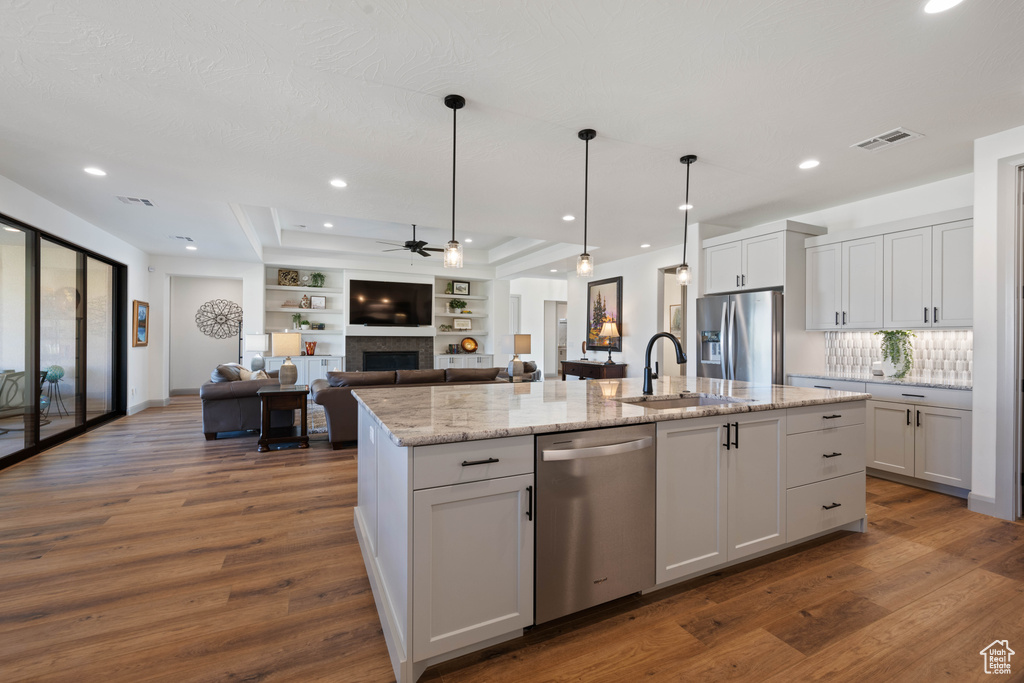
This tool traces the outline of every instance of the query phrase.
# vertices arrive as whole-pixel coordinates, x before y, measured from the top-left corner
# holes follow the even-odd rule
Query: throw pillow
[[[263,370],[259,370],[251,373],[251,379],[257,380],[258,379],[270,379],[269,375]]]
[[[238,369],[239,375],[241,381],[246,381],[252,379],[253,374],[250,370],[243,367]]]
[[[230,364],[219,364],[211,374],[211,381],[216,382],[225,382],[238,381],[240,378],[239,370],[243,367],[237,364],[232,363]]]

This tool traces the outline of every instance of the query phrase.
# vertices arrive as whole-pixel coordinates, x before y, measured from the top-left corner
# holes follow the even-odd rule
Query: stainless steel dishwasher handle
[[[626,442],[599,446],[563,449],[546,449],[541,451],[543,461],[564,461],[623,454],[653,446],[654,441],[653,437],[642,437],[644,438]]]

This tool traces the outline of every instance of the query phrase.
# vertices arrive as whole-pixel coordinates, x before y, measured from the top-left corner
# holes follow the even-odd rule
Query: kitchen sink
[[[675,396],[650,396],[628,397],[616,400],[620,402],[635,405],[647,409],[665,410],[705,406],[727,405],[737,403],[745,403],[749,400],[698,393],[682,394]]]

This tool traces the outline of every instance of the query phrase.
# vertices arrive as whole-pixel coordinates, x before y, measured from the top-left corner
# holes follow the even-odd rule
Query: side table
[[[262,419],[261,431],[257,451],[264,452],[270,450],[270,443],[298,442],[298,448],[309,448],[307,428],[307,396],[309,392],[309,385],[275,386],[271,385],[260,388],[257,392],[261,399]],[[299,426],[271,428],[271,410],[294,410],[302,411]]]

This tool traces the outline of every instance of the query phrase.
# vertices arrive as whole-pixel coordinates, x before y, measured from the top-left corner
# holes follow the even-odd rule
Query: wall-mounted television
[[[433,288],[430,284],[357,280],[350,280],[350,294],[349,319],[351,325],[386,326],[402,326],[407,327],[432,324]]]

